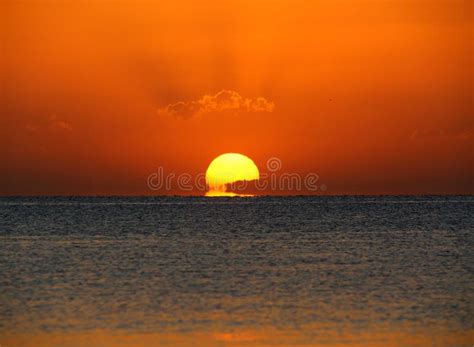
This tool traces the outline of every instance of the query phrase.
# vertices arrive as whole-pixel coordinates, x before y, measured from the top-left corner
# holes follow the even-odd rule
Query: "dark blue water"
[[[316,339],[327,331],[369,331],[381,328],[393,330],[408,326],[423,331],[473,332],[474,322],[474,197],[320,197],[196,198],[183,197],[131,198],[118,197],[104,198],[0,198],[0,232],[1,242],[0,265],[0,333],[87,331],[93,329],[140,332],[229,330],[251,328],[290,329],[303,332],[308,340]],[[306,328],[312,326],[324,327],[317,331]]]

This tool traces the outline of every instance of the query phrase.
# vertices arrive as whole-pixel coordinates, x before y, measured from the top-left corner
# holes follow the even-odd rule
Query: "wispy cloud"
[[[273,112],[275,107],[274,103],[269,101],[265,97],[245,98],[235,91],[223,90],[214,95],[205,95],[198,100],[190,101],[181,101],[168,105],[165,107],[158,110],[159,115],[160,114],[171,116],[182,119],[187,119],[200,116],[211,113],[220,112],[230,112],[236,114],[242,112]]]
[[[474,133],[474,127],[472,122],[467,121],[467,122],[460,124],[448,126],[441,128],[426,128],[416,129],[411,133],[410,140],[423,140],[441,138],[473,139]]]
[[[64,120],[60,119],[55,115],[51,115],[49,119],[49,126],[53,128],[62,130],[71,131],[72,129],[72,124]]]
[[[26,131],[31,132],[35,132],[52,130],[65,131],[72,131],[73,129],[72,124],[69,122],[59,118],[54,114],[47,117],[49,118],[44,118],[39,121],[35,123],[27,123],[25,126]]]

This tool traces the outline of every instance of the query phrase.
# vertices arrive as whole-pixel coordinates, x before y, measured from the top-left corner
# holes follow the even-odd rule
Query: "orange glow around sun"
[[[259,171],[256,165],[251,159],[244,155],[236,153],[225,153],[215,158],[209,166],[206,172],[206,183],[210,189],[206,194],[206,196],[248,196],[227,191],[227,185],[239,181],[250,181],[259,179]]]
[[[174,183],[156,190],[149,189],[146,179],[161,166],[166,174],[201,176],[212,159],[225,152],[247,153],[258,166],[263,177],[268,159],[275,156],[283,162],[279,174],[317,174],[328,195],[389,194],[473,194],[474,101],[474,20],[471,0],[337,0],[241,0],[233,2],[215,0],[133,1],[23,1],[1,1],[0,128],[0,195],[204,195],[203,188],[184,190]],[[321,194],[304,188],[299,192],[285,188],[265,191],[268,195]]]

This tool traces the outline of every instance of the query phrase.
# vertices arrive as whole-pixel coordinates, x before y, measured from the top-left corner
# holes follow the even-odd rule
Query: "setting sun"
[[[209,166],[206,172],[206,183],[210,189],[206,194],[206,196],[244,196],[239,194],[238,194],[227,191],[227,185],[239,181],[250,181],[259,179],[259,171],[256,165],[251,159],[244,155],[236,153],[225,153],[215,158]]]
[[[474,346],[474,251],[474,0],[116,0],[3,0],[0,6],[0,274],[0,347],[158,347],[362,346],[367,347]]]

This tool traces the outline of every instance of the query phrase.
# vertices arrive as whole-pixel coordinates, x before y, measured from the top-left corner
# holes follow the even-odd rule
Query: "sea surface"
[[[464,196],[436,197],[265,197],[241,198],[163,197],[0,197],[0,346],[379,346],[473,346],[474,340],[474,197]]]

